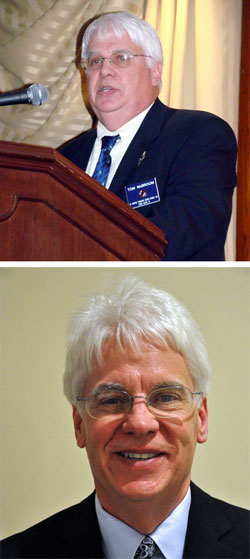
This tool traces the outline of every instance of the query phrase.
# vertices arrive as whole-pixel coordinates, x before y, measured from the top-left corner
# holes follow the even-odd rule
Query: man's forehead
[[[129,46],[134,47],[137,45],[132,41],[127,32],[124,32],[119,38],[111,27],[110,29],[106,31],[104,35],[99,36],[97,30],[92,36],[89,44],[88,51],[90,52],[102,49],[108,48],[112,48],[115,50],[125,48]]]
[[[171,349],[171,345],[166,341],[165,345],[163,341],[153,336],[137,336],[134,338],[131,337],[131,341],[127,340],[121,335],[119,340],[119,342],[115,336],[107,339],[104,343],[102,347],[102,355],[104,361],[114,356],[115,358],[119,357],[120,359],[125,360],[130,356],[134,360],[140,359],[145,353],[145,352],[154,350],[158,351],[160,350],[167,351]]]
[[[115,337],[109,338],[103,343],[101,353],[101,360],[94,357],[93,362],[92,374],[96,373],[100,376],[116,371],[121,371],[128,367],[133,367],[138,365],[142,366],[144,361],[145,367],[152,359],[156,362],[162,363],[172,355],[173,360],[177,357],[178,361],[185,363],[185,359],[179,352],[174,350],[169,342],[164,343],[162,340],[158,339],[153,336],[148,338],[144,337],[139,337],[129,342],[124,340],[121,335],[120,344]]]

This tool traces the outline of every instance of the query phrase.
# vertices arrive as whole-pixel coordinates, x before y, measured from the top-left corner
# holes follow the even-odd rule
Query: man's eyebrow
[[[99,392],[107,391],[112,390],[122,390],[128,392],[128,389],[122,384],[120,383],[110,382],[108,383],[104,383],[97,385],[93,391],[96,393]],[[175,386],[183,386],[178,380],[174,380],[170,382],[168,382],[168,381],[151,385],[149,388],[149,392],[154,391],[152,390],[162,389]]]
[[[99,392],[111,390],[126,390],[126,389],[124,385],[119,383],[109,382],[110,383],[105,383],[97,385],[95,389],[94,388],[94,392]]]
[[[113,55],[111,54],[116,54],[121,53],[128,52],[132,54],[132,51],[128,49],[122,48],[118,49],[113,50],[109,56]],[[94,55],[101,57],[103,57],[103,55],[98,51],[89,51],[91,52],[87,53],[86,57]]]
[[[184,386],[179,382],[180,381],[174,380],[170,382],[168,382],[158,383],[154,385],[150,386],[150,391],[157,389],[165,389],[163,388],[182,386],[180,387]]]

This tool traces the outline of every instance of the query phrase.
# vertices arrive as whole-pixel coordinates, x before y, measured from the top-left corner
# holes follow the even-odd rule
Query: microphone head
[[[38,83],[39,84],[34,84],[30,86],[27,90],[28,95],[30,103],[36,105],[41,105],[45,103],[48,99],[49,97],[49,93],[47,88],[42,84]]]

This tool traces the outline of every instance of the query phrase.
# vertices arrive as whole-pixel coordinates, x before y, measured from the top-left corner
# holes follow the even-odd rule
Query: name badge
[[[128,204],[133,208],[143,207],[143,206],[155,203],[160,201],[160,198],[156,178],[154,178],[142,183],[137,183],[133,185],[125,186],[125,190]]]

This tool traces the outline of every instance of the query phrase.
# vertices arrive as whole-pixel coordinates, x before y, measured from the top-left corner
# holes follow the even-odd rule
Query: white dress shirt
[[[145,535],[140,533],[131,527],[105,511],[102,506],[97,496],[95,503],[97,516],[102,537],[102,546],[105,559],[133,559],[135,553]],[[157,559],[181,559],[183,555],[184,546],[187,528],[189,511],[191,502],[191,493],[190,488],[182,501],[171,513],[151,534],[147,534],[153,539],[159,548],[159,552],[153,556]]]
[[[121,139],[118,140],[111,151],[111,166],[106,184],[106,188],[110,188],[109,187],[116,171],[129,145],[134,137],[147,113],[149,111],[153,104],[152,104],[117,130],[113,131],[108,130],[102,123],[98,122],[97,129],[97,137],[92,150],[86,170],[86,173],[91,176],[93,175],[100,154],[102,142],[101,141],[102,137],[107,135],[111,136],[119,134]]]

